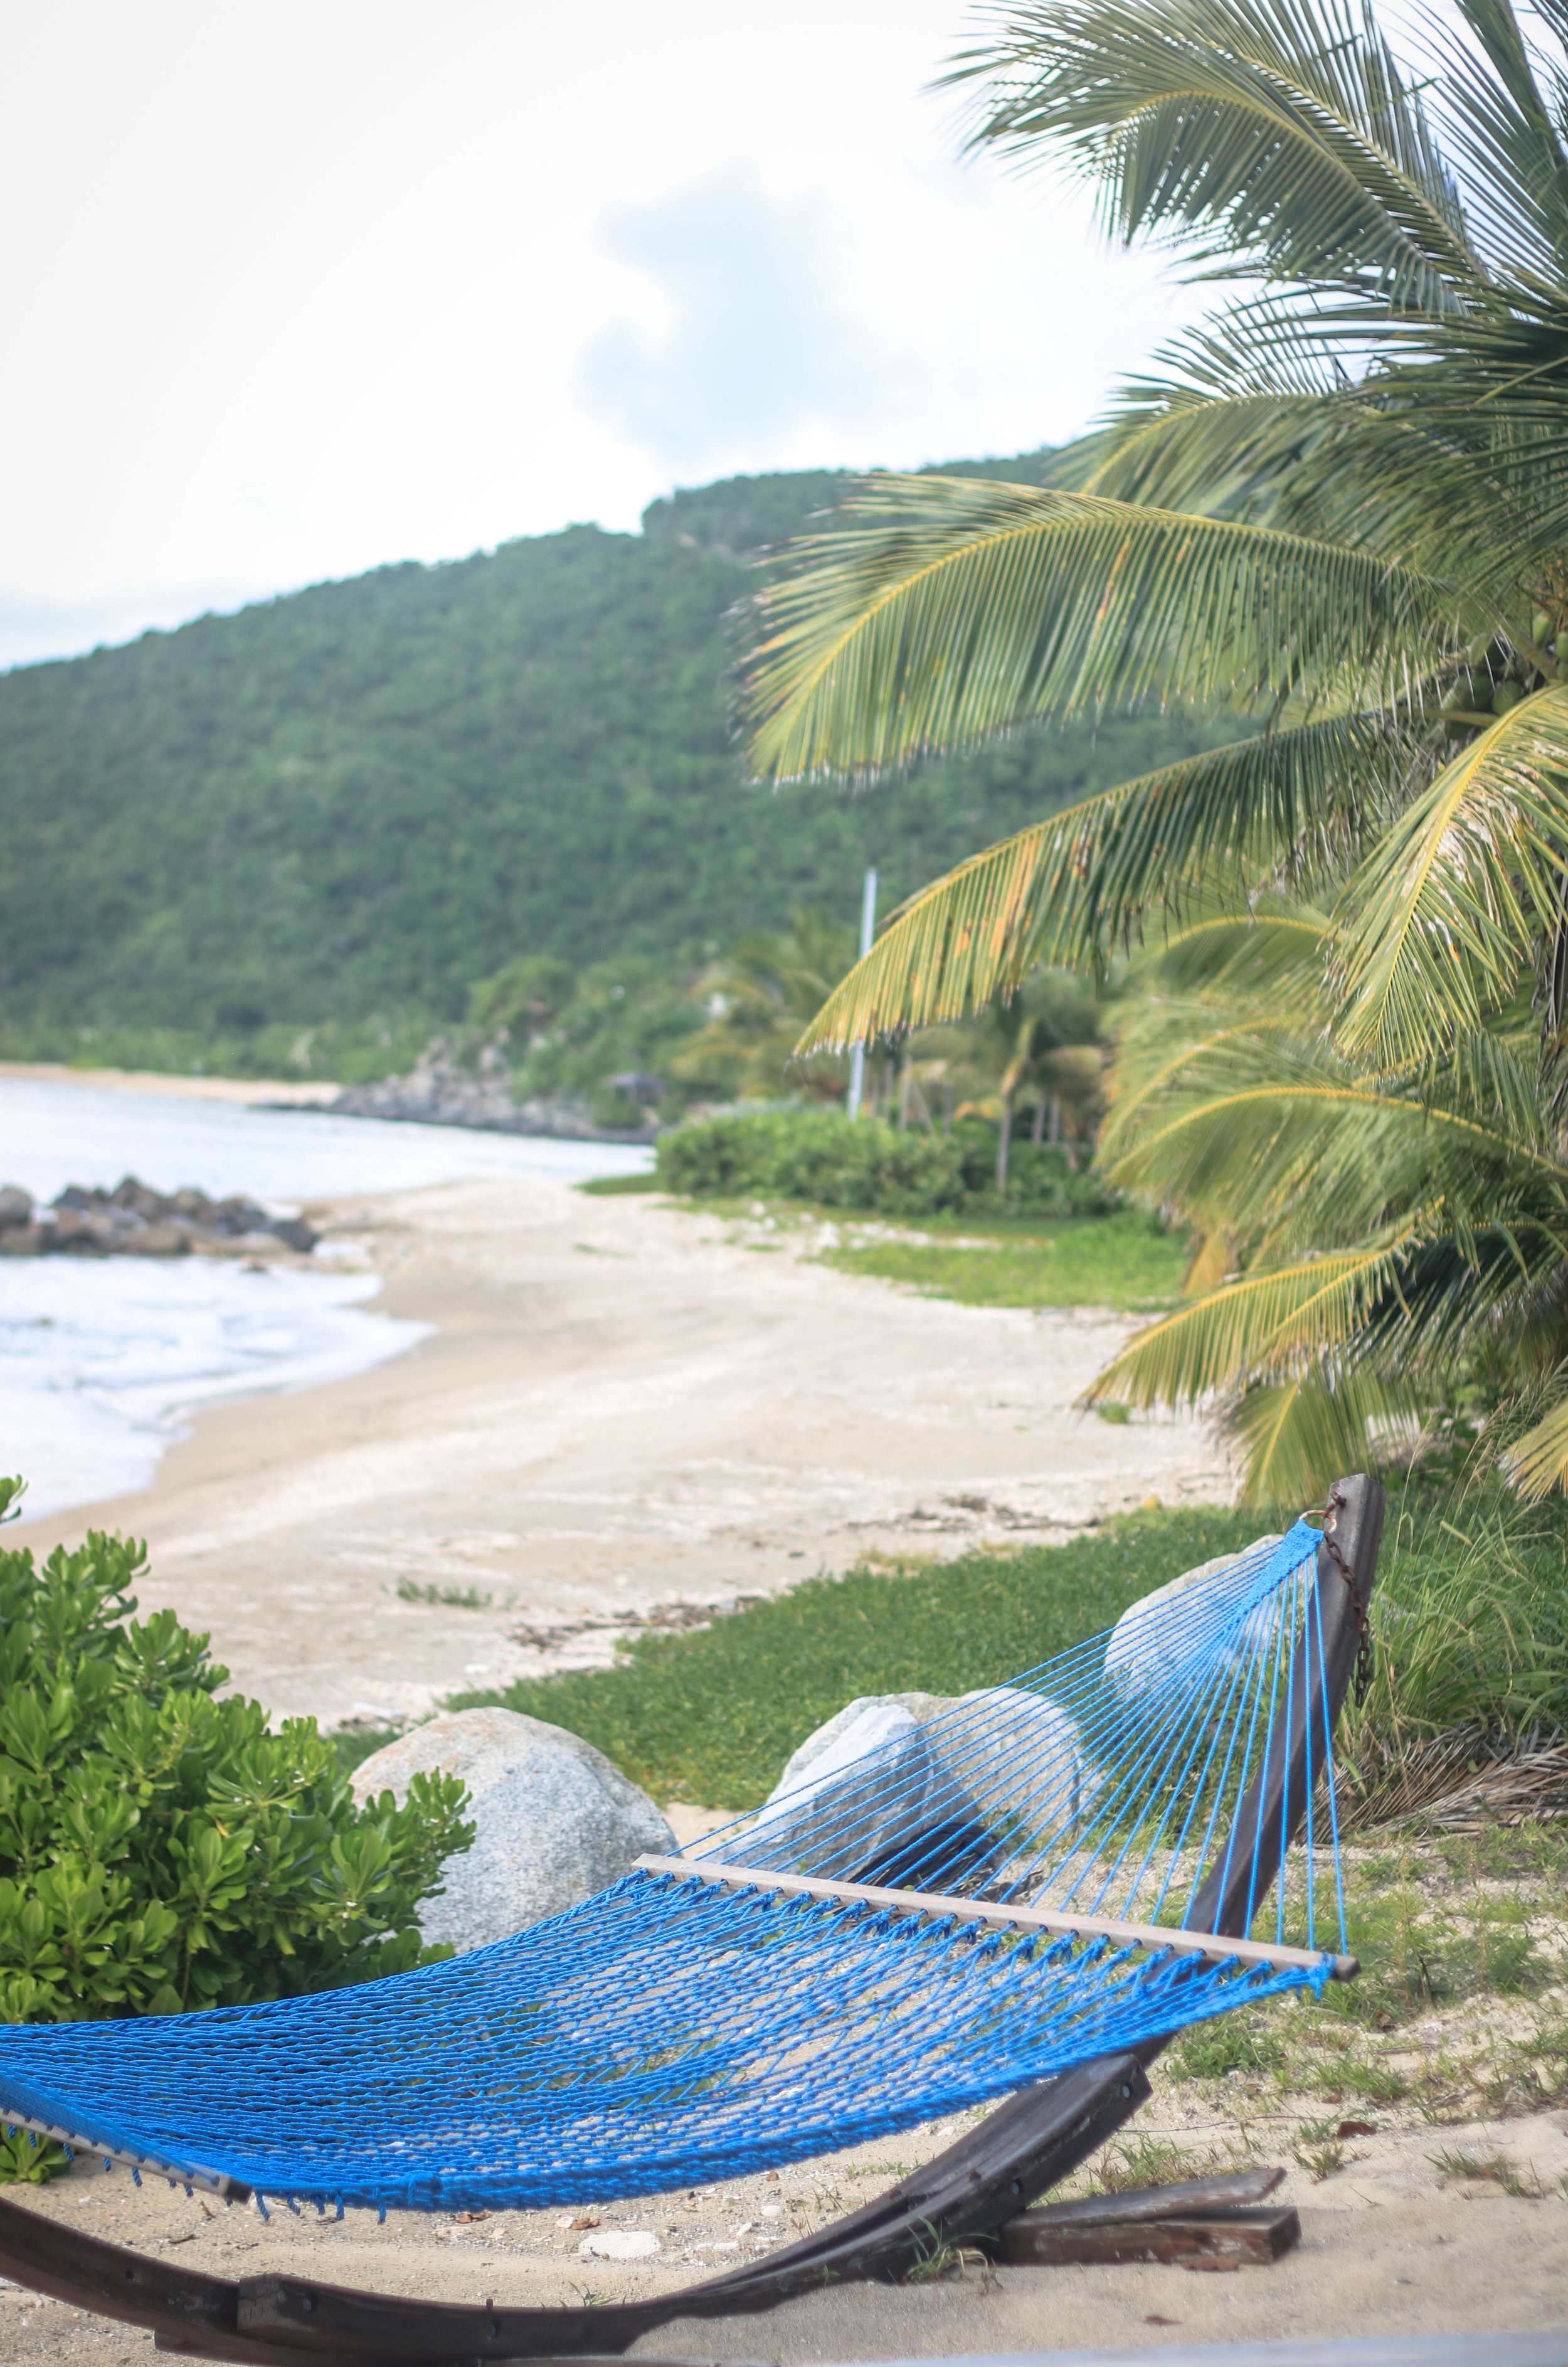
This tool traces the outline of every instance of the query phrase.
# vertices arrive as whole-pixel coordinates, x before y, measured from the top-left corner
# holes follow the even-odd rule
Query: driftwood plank
[[[1180,2217],[1054,2225],[1045,2214],[1027,2214],[1002,2228],[999,2244],[1000,2259],[1011,2264],[1056,2265],[1153,2261],[1195,2267],[1267,2265],[1300,2240],[1300,2216],[1292,2205],[1271,2208],[1242,2209]]]
[[[1030,2225],[1088,2225],[1104,2222],[1132,2223],[1176,2217],[1262,2203],[1284,2179],[1285,2170],[1278,2166],[1057,2203],[1026,2214]]]

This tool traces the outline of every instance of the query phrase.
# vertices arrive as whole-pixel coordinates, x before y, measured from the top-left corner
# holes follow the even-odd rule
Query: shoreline
[[[1224,1453],[1201,1423],[1162,1420],[1111,1426],[1078,1415],[1072,1401],[1134,1321],[1089,1310],[969,1308],[735,1243],[721,1219],[675,1211],[645,1195],[592,1197],[553,1180],[509,1176],[308,1204],[312,1223],[343,1249],[355,1242],[383,1285],[365,1312],[431,1326],[405,1353],[316,1389],[248,1397],[197,1410],[145,1489],[17,1524],[17,1543],[75,1542],[88,1527],[119,1527],[150,1541],[142,1611],[172,1605],[276,1717],[309,1712],[327,1727],[416,1717],[454,1692],[613,1659],[615,1639],[657,1611],[700,1617],[719,1603],[878,1556],[949,1558],[971,1546],[1048,1541],[1156,1497],[1168,1504],[1229,1497]]]
[[[114,1068],[88,1069],[62,1063],[34,1063],[0,1060],[0,1077],[39,1082],[61,1083],[134,1094],[163,1094],[174,1098],[252,1105],[278,1105],[276,1096],[287,1096],[286,1106],[323,1110],[344,1088],[330,1081],[248,1080],[172,1071],[132,1070]]]

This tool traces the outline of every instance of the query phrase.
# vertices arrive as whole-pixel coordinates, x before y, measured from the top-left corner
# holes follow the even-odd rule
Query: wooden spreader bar
[[[21,2129],[68,2147],[72,2152],[219,2197],[226,2202],[247,2202],[253,2191],[246,2183],[222,2173],[204,2170],[149,2153],[125,2151],[65,2125],[27,2116],[0,2103],[0,2128]]]
[[[1330,1978],[1351,1979],[1360,1971],[1357,1957],[1227,1936],[955,1897],[774,1873],[729,1863],[711,1863],[645,1854],[635,1861],[637,1869],[731,1887],[750,1887],[897,1910],[1111,1941],[1156,1950],[1169,1949],[1213,1959],[1267,1965],[1316,1968],[1327,1963]]]

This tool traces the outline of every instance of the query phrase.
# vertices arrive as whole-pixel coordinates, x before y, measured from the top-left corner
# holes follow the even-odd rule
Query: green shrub
[[[291,1719],[273,1733],[259,1704],[217,1693],[228,1674],[169,1610],[138,1622],[129,1588],[146,1565],[138,1543],[93,1532],[74,1553],[57,1548],[39,1569],[28,1549],[0,1553],[0,2018],[12,2022],[87,2019],[252,2002],[389,1975],[449,1952],[423,1947],[415,1920],[419,1902],[435,1892],[443,1859],[472,1840],[457,1779],[415,1777],[402,1808],[388,1794],[357,1810],[333,1746],[309,1719]],[[0,1518],[13,1506],[22,1483],[0,1478]]]
[[[997,1129],[982,1121],[964,1121],[945,1136],[897,1129],[879,1120],[852,1122],[839,1111],[739,1112],[688,1124],[661,1137],[657,1149],[657,1173],[665,1189],[703,1197],[765,1193],[836,1207],[903,1217],[982,1212],[1058,1217],[1102,1213],[1118,1203],[1092,1171],[1071,1172],[1065,1152],[1024,1141],[1012,1143],[1006,1197],[995,1192]]]

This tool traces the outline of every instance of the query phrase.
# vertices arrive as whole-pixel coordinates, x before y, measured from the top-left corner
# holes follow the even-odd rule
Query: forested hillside
[[[730,481],[653,504],[637,536],[578,527],[446,566],[398,565],[74,660],[0,676],[0,1040],[9,1051],[60,1053],[165,1030],[177,1052],[204,1038],[253,1045],[324,1023],[342,1041],[375,1021],[391,1059],[433,1022],[461,1013],[468,987],[522,953],[551,952],[580,967],[628,954],[687,963],[802,904],[852,914],[865,863],[880,866],[886,905],[980,844],[1085,787],[1143,768],[1173,749],[1181,729],[1155,718],[1015,742],[852,799],[823,786],[771,794],[744,784],[727,723],[725,615],[755,579],[747,558],[833,501],[838,479],[804,473]],[[1039,477],[1043,455],[986,468],[986,473]]]

